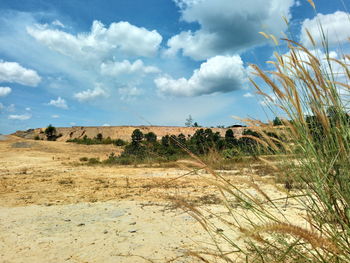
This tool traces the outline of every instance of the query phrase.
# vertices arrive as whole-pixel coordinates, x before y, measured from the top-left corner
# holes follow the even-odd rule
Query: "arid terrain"
[[[84,165],[78,160],[82,157],[98,157],[103,160],[112,152],[117,153],[120,149],[111,145],[79,145],[71,143],[28,140],[9,135],[0,138],[0,262],[148,262],[196,262],[183,254],[187,250],[210,246],[210,238],[198,222],[181,209],[177,208],[174,199],[185,199],[193,204],[210,208],[217,213],[225,213],[218,200],[218,195],[214,187],[207,184],[202,179],[211,177],[202,171],[191,173],[185,168],[111,166],[92,166]],[[248,189],[241,179],[252,175],[268,177],[263,168],[259,170],[259,165],[253,166],[238,165],[236,170],[221,172],[232,182]],[[273,197],[284,196],[277,188],[267,185],[261,187]],[[296,207],[286,210],[286,216],[293,218],[301,212]],[[286,201],[282,200],[275,205],[282,207]]]
[[[202,127],[191,127],[169,126],[99,126],[93,127],[75,126],[72,127],[56,127],[57,135],[61,135],[57,139],[57,141],[66,141],[69,139],[82,139],[85,135],[89,138],[93,138],[99,133],[105,138],[109,137],[112,139],[121,139],[126,141],[130,141],[131,136],[132,132],[136,129],[140,129],[144,133],[152,132],[156,134],[159,140],[162,136],[169,135],[178,135],[182,133],[186,136],[191,136],[199,129]],[[45,128],[37,128],[35,129],[30,129],[26,131],[18,131],[14,133],[14,135],[25,138],[29,139],[33,139],[37,136],[41,139],[46,139]],[[211,128],[213,132],[219,132],[224,137],[227,128]],[[236,134],[240,134],[244,128],[240,127],[232,128]]]

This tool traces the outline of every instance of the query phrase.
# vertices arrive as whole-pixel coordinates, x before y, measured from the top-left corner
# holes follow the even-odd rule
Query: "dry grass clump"
[[[284,179],[278,178],[279,182],[285,180],[288,200],[284,205],[269,196],[253,179],[247,183],[252,191],[246,191],[214,171],[201,160],[193,155],[199,167],[204,167],[213,177],[211,184],[217,187],[227,211],[225,217],[181,202],[181,207],[190,212],[213,238],[213,251],[193,252],[189,255],[206,262],[350,262],[350,120],[346,101],[350,86],[349,54],[337,59],[331,57],[324,37],[324,57],[289,39],[284,39],[290,50],[285,56],[275,53],[274,70],[266,72],[254,64],[255,74],[271,89],[276,99],[272,99],[265,90],[260,87],[255,80],[251,80],[258,92],[269,101],[272,109],[277,106],[279,115],[283,117],[283,125],[278,131],[282,135],[277,138],[269,136],[270,131],[276,131],[272,124],[265,124],[255,120],[245,120],[254,132],[259,133],[259,138],[247,135],[258,142],[260,146],[283,152],[286,157],[284,163],[270,163],[271,168],[282,174]],[[288,203],[297,204],[301,210],[299,219],[291,219],[288,215]],[[297,193],[290,194],[294,181],[301,185]],[[231,205],[238,200],[242,205],[238,207]],[[265,33],[265,37],[278,41],[272,37]],[[311,43],[316,43],[309,32]],[[226,231],[217,231],[219,225]],[[320,32],[324,35],[321,24]],[[239,233],[239,240],[234,236]]]

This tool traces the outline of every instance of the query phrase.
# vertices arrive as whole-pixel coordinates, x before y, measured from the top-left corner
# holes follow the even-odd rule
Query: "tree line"
[[[243,136],[247,135],[259,137],[257,133],[248,129],[244,130],[241,138],[236,138],[233,130],[231,129],[226,130],[224,137],[218,132],[214,132],[209,128],[200,128],[192,136],[183,134],[175,135],[168,135],[162,136],[158,141],[158,136],[152,132],[144,133],[139,129],[135,129],[131,136],[131,142],[126,145],[120,156],[110,155],[110,162],[121,162],[132,159],[136,160],[154,159],[168,161],[173,161],[188,156],[188,152],[198,155],[205,155],[212,151],[218,152],[229,158],[233,157],[238,154],[256,154],[258,151],[258,144],[256,140]]]

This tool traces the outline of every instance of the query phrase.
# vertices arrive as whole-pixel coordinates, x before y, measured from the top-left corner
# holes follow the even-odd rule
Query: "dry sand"
[[[79,157],[97,157],[104,159],[112,152],[117,152],[121,150],[111,145],[101,145],[87,146],[61,142],[31,141],[12,136],[8,136],[0,142],[0,262],[126,262],[196,262],[184,256],[184,250],[200,248],[211,239],[194,219],[179,209],[168,199],[182,197],[195,203],[221,211],[220,207],[216,204],[215,189],[205,184],[199,177],[207,175],[191,175],[183,177],[188,171],[172,168],[164,168],[88,166],[79,164]],[[244,169],[224,173],[233,180],[244,173]],[[290,209],[288,212],[292,218],[298,211]],[[270,194],[278,196],[277,190],[270,189]]]

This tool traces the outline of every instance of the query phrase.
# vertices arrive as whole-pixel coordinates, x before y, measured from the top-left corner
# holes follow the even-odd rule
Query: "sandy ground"
[[[210,175],[196,174],[185,175],[189,171],[173,168],[117,167],[80,165],[79,157],[97,157],[104,160],[112,152],[118,153],[119,149],[113,146],[100,145],[88,146],[69,143],[25,140],[12,136],[0,139],[0,262],[126,262],[196,262],[183,256],[186,249],[197,249],[208,243],[210,239],[199,223],[180,209],[175,209],[174,203],[168,200],[180,197],[199,205],[210,207],[219,211],[223,210],[217,205],[215,188],[206,184],[201,178]],[[245,169],[226,172],[226,176],[234,181],[245,173]],[[278,190],[270,190],[271,195],[279,196]],[[292,218],[297,212],[291,209],[288,212]]]

